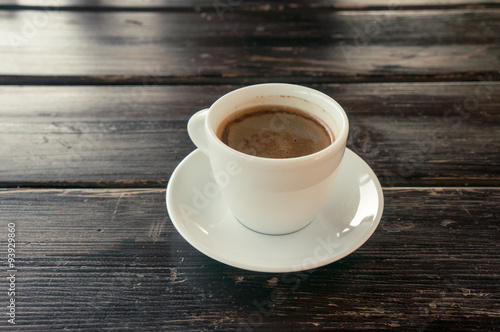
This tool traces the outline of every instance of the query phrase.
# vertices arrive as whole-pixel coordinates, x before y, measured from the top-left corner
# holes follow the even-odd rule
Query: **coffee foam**
[[[218,138],[231,148],[247,154],[268,158],[294,158],[318,152],[334,142],[334,134],[324,122],[316,117],[298,108],[279,105],[259,105],[246,108],[231,115],[220,124],[217,133]]]

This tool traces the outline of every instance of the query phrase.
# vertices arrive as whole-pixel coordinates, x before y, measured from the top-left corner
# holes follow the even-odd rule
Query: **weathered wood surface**
[[[428,0],[395,1],[379,0],[294,1],[181,0],[5,0],[0,5],[0,241],[7,251],[8,225],[16,224],[16,326],[7,323],[8,285],[5,254],[0,278],[1,330],[134,330],[200,331],[309,330],[493,331],[500,329],[500,209],[500,113],[500,1]],[[165,186],[176,165],[194,148],[186,132],[186,121],[196,110],[207,107],[222,94],[247,84],[278,81],[307,84],[333,97],[348,111],[351,129],[348,145],[372,167],[384,186],[385,206],[381,223],[371,238],[358,250],[339,261],[312,271],[287,274],[255,273],[224,265],[195,250],[175,231],[165,208]]]
[[[24,186],[105,187],[164,187],[174,168],[194,147],[186,132],[187,121],[194,112],[210,106],[217,98],[240,86],[142,86],[109,87],[0,87],[0,185],[8,187]],[[346,110],[350,119],[350,135],[348,146],[369,163],[385,186],[500,186],[499,164],[500,84],[485,75],[475,82],[459,83],[443,83],[333,84],[312,86],[335,98]]]
[[[406,10],[352,11],[329,11],[320,9],[285,11],[275,10],[227,11],[222,16],[213,13],[181,11],[124,12],[0,10],[0,84],[141,84],[145,78],[152,76],[161,84],[190,83],[247,83],[268,81],[323,82],[434,80],[476,80],[478,75],[492,75],[497,80],[500,76],[500,9]]]
[[[359,9],[396,8],[453,8],[457,7],[474,8],[481,8],[499,5],[500,1],[496,0],[438,0],[434,1],[428,0],[413,0],[409,1],[389,0],[334,0],[295,0],[291,1],[283,0],[266,1],[230,0],[102,0],[98,1],[74,0],[25,0],[21,2],[17,0],[4,0],[0,6],[0,8],[13,9],[31,8],[40,9],[55,8],[64,10],[89,9],[101,10],[105,9],[120,10],[181,10],[199,10],[203,8],[209,8],[214,11],[224,11],[247,10],[282,8],[288,9],[307,8],[338,9]]]
[[[79,328],[147,330],[236,330],[283,329],[288,330],[355,329],[399,329],[407,331],[438,330],[496,330],[500,321],[500,280],[498,270],[500,230],[499,219],[500,188],[407,188],[384,190],[386,206],[381,223],[375,233],[359,250],[337,262],[312,271],[287,274],[254,273],[230,267],[204,256],[183,240],[173,227],[165,211],[165,193],[164,189],[0,190],[0,225],[15,223],[16,230],[18,325],[19,330],[75,329]],[[0,278],[0,288],[7,289],[7,278]],[[5,240],[7,229],[2,226],[0,236]]]

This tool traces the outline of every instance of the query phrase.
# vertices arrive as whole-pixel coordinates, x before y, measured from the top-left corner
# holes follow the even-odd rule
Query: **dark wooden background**
[[[201,331],[226,330],[382,330],[423,331],[445,330],[493,331],[500,327],[500,1],[354,0],[324,1],[164,0],[5,0],[0,5],[0,224],[2,272],[0,284],[0,329],[34,331],[58,329]],[[237,269],[210,259],[191,247],[175,230],[165,208],[165,187],[175,167],[194,147],[185,131],[188,118],[196,111],[206,107],[223,94],[241,86],[265,82],[290,82],[310,86],[331,95],[345,108],[351,123],[348,147],[362,157],[378,175],[384,189],[385,209],[379,228],[364,246],[344,259],[313,271],[284,274],[258,273]],[[7,244],[9,223],[14,223],[16,239],[15,326],[9,323]]]

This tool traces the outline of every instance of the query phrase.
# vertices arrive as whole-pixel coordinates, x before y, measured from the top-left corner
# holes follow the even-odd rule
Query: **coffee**
[[[243,109],[231,115],[222,122],[217,129],[217,136],[223,143],[236,150],[251,155],[268,158],[291,158],[305,156],[319,151],[329,146],[335,139],[333,132],[322,120],[300,109],[294,107],[278,105],[259,105]]]

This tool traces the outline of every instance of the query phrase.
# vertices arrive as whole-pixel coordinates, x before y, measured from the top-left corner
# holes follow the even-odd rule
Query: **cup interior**
[[[262,84],[245,87],[231,92],[218,99],[211,107],[207,119],[207,130],[212,139],[216,140],[223,144],[216,135],[218,126],[229,116],[243,109],[254,106],[263,105],[280,105],[298,108],[322,120],[331,130],[334,134],[335,140],[331,145],[324,150],[329,148],[337,142],[347,139],[348,123],[347,116],[341,106],[330,97],[316,90],[301,86],[290,84],[274,84]]]

